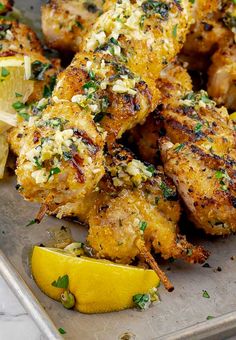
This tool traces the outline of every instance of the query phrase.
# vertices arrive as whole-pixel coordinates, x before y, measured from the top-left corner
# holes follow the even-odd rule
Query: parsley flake
[[[202,297],[207,298],[208,298],[209,300],[210,296],[206,290],[203,290],[202,293]]]
[[[69,284],[69,278],[67,274],[63,276],[62,277],[60,276],[59,275],[58,279],[52,282],[51,285],[57,288],[60,288],[67,289]]]

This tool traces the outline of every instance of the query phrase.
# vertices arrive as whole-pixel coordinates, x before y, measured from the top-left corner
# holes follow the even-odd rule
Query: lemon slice
[[[35,280],[40,289],[47,295],[56,300],[60,300],[60,296],[64,292],[64,288],[57,288],[51,284],[66,275],[69,280],[68,290],[75,296],[75,309],[84,313],[97,313],[117,311],[133,307],[133,303],[132,298],[137,294],[144,294],[148,292],[159,284],[159,279],[154,271],[126,265],[121,265],[105,260],[99,260],[86,257],[77,257],[68,252],[52,248],[48,248],[35,246],[33,250],[32,259],[32,273]]]
[[[31,73],[31,66],[30,57],[26,56],[13,56],[11,57],[1,57],[0,60],[0,133],[10,127],[8,126],[16,125],[16,112],[12,106],[14,103],[18,102],[25,103],[34,90],[34,80],[29,80]]]
[[[235,113],[230,114],[229,118],[233,121],[235,121],[236,123],[236,112],[233,112]]]

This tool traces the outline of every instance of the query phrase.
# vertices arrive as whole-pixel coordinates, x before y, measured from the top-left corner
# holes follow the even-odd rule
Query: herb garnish
[[[59,173],[62,171],[57,167],[50,169],[50,174],[49,172],[48,180],[54,175]]]
[[[58,288],[62,288],[67,289],[69,284],[69,278],[67,274],[61,277],[60,275],[58,278],[58,279],[52,282],[51,285]]]
[[[51,64],[47,63],[42,63],[41,61],[37,60],[31,64],[31,80],[44,80],[44,76],[46,71],[51,67]]]
[[[203,290],[202,293],[202,297],[206,298],[210,298],[210,296],[206,290]]]
[[[133,301],[136,307],[137,307],[142,310],[147,309],[149,306],[151,302],[150,295],[148,294],[137,294],[133,296]]]
[[[140,221],[139,223],[139,227],[142,232],[144,232],[147,226],[147,222],[145,221]]]
[[[142,6],[143,11],[149,16],[156,14],[158,14],[160,15],[162,19],[168,19],[169,9],[169,7],[165,2],[152,0],[148,0],[143,2],[141,8]]]
[[[66,332],[63,328],[59,327],[61,328],[58,328],[59,333],[62,334],[66,334]]]

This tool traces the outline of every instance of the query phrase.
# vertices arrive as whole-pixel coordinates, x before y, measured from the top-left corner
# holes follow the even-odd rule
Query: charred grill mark
[[[72,165],[73,165],[77,172],[77,179],[79,183],[84,183],[85,181],[84,173],[83,172],[80,166],[81,165],[83,165],[83,159],[76,153],[71,160]]]
[[[94,142],[88,135],[85,131],[77,129],[74,129],[74,135],[77,137],[82,139],[82,140],[85,144],[90,146],[90,147],[89,151],[93,154],[96,154],[99,150],[99,148]]]
[[[186,125],[184,125],[176,120],[172,118],[167,118],[166,120],[165,118],[164,124],[166,125],[165,128],[169,128],[167,127],[169,126],[173,129],[177,131],[177,130],[186,136],[189,141],[193,141],[194,140],[196,136],[193,135],[193,131],[189,129]]]
[[[139,81],[138,85],[137,83],[137,88],[140,93],[141,94],[145,97],[148,102],[148,105],[151,106],[152,102],[152,95],[149,89],[147,84],[143,81]]]
[[[201,149],[195,145],[191,145],[190,147],[192,152],[195,154],[197,154],[204,163],[212,169],[225,168],[229,169],[229,170],[232,174],[232,170],[235,176],[235,172],[232,168],[233,165],[236,165],[236,161],[235,161],[231,159],[226,160],[219,156],[214,154],[209,154],[205,152]]]

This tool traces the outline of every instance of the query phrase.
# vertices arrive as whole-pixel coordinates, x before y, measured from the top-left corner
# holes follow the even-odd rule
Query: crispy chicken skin
[[[4,14],[12,9],[12,7],[14,3],[14,1],[10,0],[1,0],[0,3],[0,14]]]
[[[42,114],[31,117],[28,127],[25,127],[25,132],[24,141],[18,158],[16,171],[20,192],[25,199],[42,203],[46,206],[46,210],[54,213],[59,217],[66,215],[71,215],[79,197],[83,197],[94,189],[104,173],[103,140],[95,125],[91,116],[83,111],[76,103],[65,102],[47,106]]]
[[[132,145],[134,144],[142,160],[147,161],[153,164],[160,163],[159,143],[159,139],[164,133],[164,129],[163,122],[160,115],[164,104],[177,96],[181,96],[185,91],[191,91],[192,87],[191,79],[185,68],[181,64],[177,59],[175,62],[171,63],[161,72],[160,77],[157,81],[157,86],[160,91],[161,95],[161,103],[147,118],[144,124],[135,126],[129,133],[129,139]]]
[[[156,3],[152,1],[140,0],[132,2],[128,0],[121,0],[123,1],[113,3],[112,0],[109,9],[98,18],[92,29],[84,39],[84,49],[88,51],[102,51],[113,55],[120,60],[124,62],[129,70],[142,78],[145,82],[152,87],[164,66],[178,53],[183,44],[191,22],[190,9],[190,2],[186,0],[179,2],[170,0]]]
[[[196,262],[203,263],[209,254],[200,247],[195,247],[186,241],[185,237],[178,234],[178,229],[177,225],[180,215],[180,207],[176,190],[171,181],[166,178],[161,167],[155,170],[153,166],[147,165],[133,158],[131,153],[119,147],[113,149],[113,154],[107,156],[106,169],[106,175],[100,183],[99,189],[100,191],[95,202],[94,207],[90,212],[88,221],[89,227],[88,243],[95,251],[97,256],[101,258],[109,258],[115,261],[123,263],[129,263],[139,254],[139,250],[137,246],[137,241],[143,239],[148,249],[152,249],[157,253],[161,253],[162,257],[166,259],[171,258],[179,258],[191,263]]]
[[[212,60],[212,64],[209,69],[208,74],[208,92],[211,97],[220,105],[225,105],[229,109],[236,110],[236,88],[235,84],[236,80],[236,44],[232,43],[227,45],[220,49],[213,55]]]
[[[226,235],[236,231],[236,160],[235,149],[230,151],[230,156],[225,157],[226,159],[215,154],[203,147],[190,142],[185,144],[181,149],[166,140],[162,140],[161,145],[162,155],[166,174],[172,178],[177,187],[179,193],[188,208],[190,218],[194,222],[197,227],[204,229],[205,232],[212,235]]]
[[[10,56],[18,54],[24,55],[30,53],[37,53],[42,54],[42,48],[40,43],[35,33],[27,26],[23,24],[16,21],[9,21],[4,19],[0,19],[0,45],[1,43],[0,57],[5,56]]]
[[[53,93],[53,99],[57,101],[60,100],[67,100],[72,101],[92,112],[95,122],[100,123],[101,127],[107,132],[107,140],[110,145],[113,142],[118,138],[127,130],[131,128],[139,122],[143,122],[149,112],[153,110],[159,99],[159,92],[155,91],[152,95],[147,85],[141,78],[136,76],[131,72],[122,64],[114,60],[112,56],[99,54],[79,53],[75,57],[70,66],[63,72],[59,75],[56,87]]]
[[[165,173],[174,181],[180,195],[188,209],[190,217],[197,227],[203,228],[209,234],[224,235],[236,230],[236,209],[235,200],[236,196],[235,187],[236,174],[235,170],[236,152],[236,143],[235,132],[227,111],[224,107],[218,108],[215,103],[210,99],[205,91],[194,93],[191,89],[191,83],[185,69],[177,66],[179,78],[172,77],[175,73],[174,68],[177,67],[173,65],[164,70],[158,84],[162,97],[162,105],[159,109],[159,115],[156,116],[163,134],[165,132],[169,139],[160,139],[160,133],[152,141],[160,144],[161,152]],[[143,129],[150,128],[144,124]]]
[[[183,52],[184,57],[189,63],[191,69],[202,69],[204,70],[208,67],[210,59],[205,56],[210,55],[215,52],[217,48],[224,46],[227,41],[233,41],[234,33],[232,32],[234,19],[235,5],[231,0],[214,0],[210,1],[200,0],[195,0],[193,15],[195,21],[191,28],[184,45]]]
[[[52,48],[64,51],[70,51],[77,52],[81,50],[81,46],[82,38],[91,27],[97,18],[102,12],[102,8],[103,0],[88,0],[90,1],[82,0],[52,0],[42,6],[42,28],[46,43]]]

